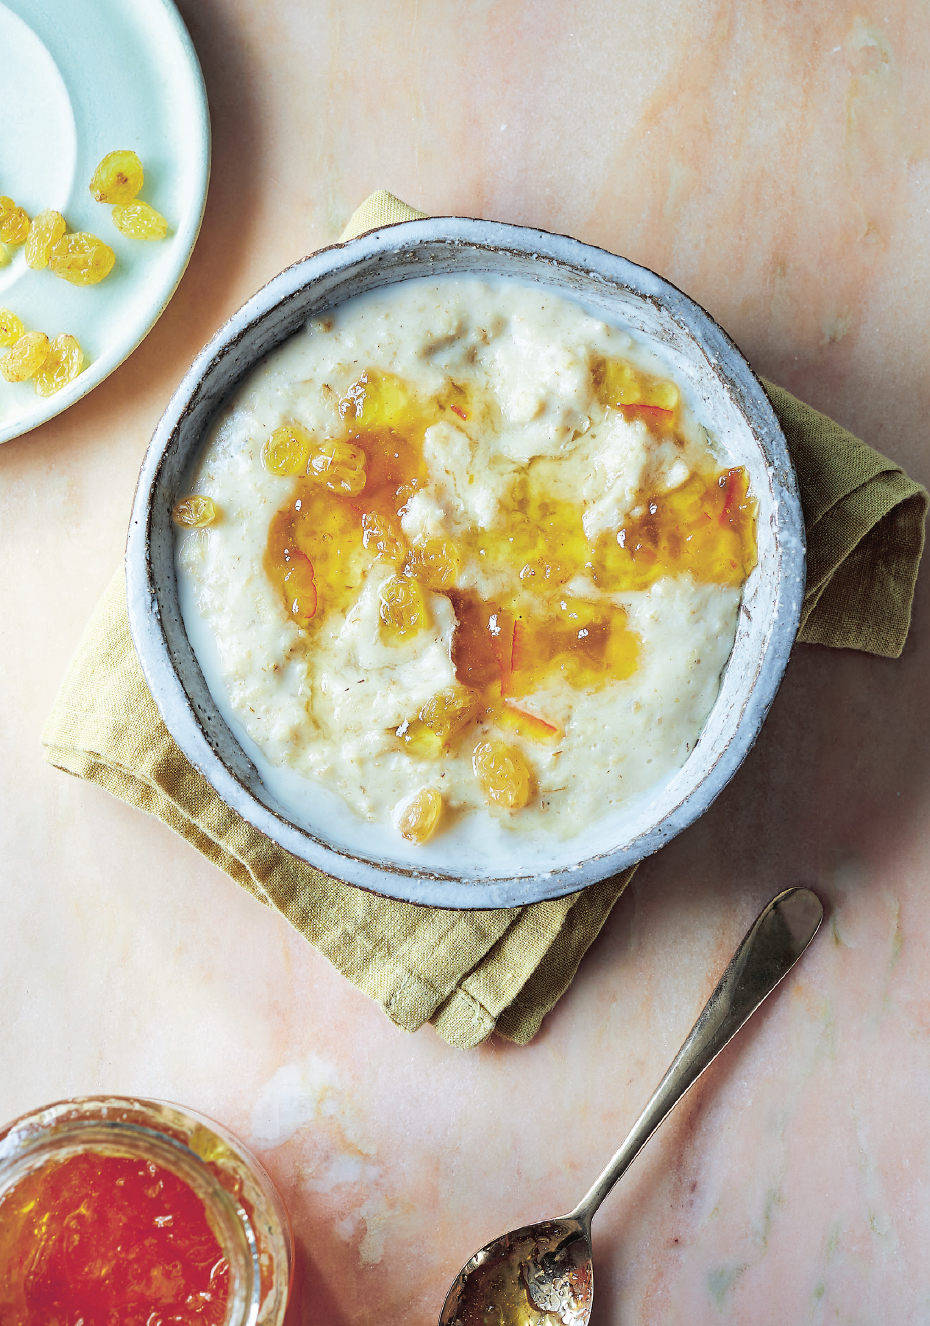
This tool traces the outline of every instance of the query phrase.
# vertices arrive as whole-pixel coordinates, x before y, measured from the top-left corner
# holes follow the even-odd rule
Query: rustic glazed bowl
[[[655,851],[704,812],[737,770],[753,743],[779,686],[797,629],[805,578],[804,530],[796,483],[782,431],[761,385],[732,341],[702,309],[663,279],[629,261],[566,237],[514,226],[459,218],[435,218],[389,226],[320,252],[283,271],[231,318],[193,363],[156,429],[141,469],[125,555],[132,636],[152,695],[175,741],[227,805],[288,852],[340,879],[390,897],[436,906],[467,908],[504,907],[560,896],[606,878]],[[507,277],[566,294],[608,322],[623,325],[669,362],[695,412],[726,453],[727,462],[745,465],[758,506],[758,561],[745,586],[736,637],[714,707],[686,764],[631,806],[569,842],[529,842],[496,861],[419,866],[362,843],[348,844],[329,831],[326,808],[308,818],[284,810],[221,714],[186,635],[175,569],[172,507],[183,493],[184,478],[218,411],[258,362],[314,317],[355,295],[407,279],[444,275]]]

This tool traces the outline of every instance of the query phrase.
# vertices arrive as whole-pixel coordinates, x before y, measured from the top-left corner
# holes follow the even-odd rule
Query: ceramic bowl
[[[525,228],[463,218],[435,218],[389,226],[317,253],[280,273],[227,322],[193,363],[155,431],[140,474],[127,545],[126,564],[130,625],[143,671],[159,710],[178,745],[228,806],[293,855],[342,880],[391,897],[434,906],[474,908],[510,906],[557,897],[602,880],[655,851],[703,813],[737,770],[753,743],[779,686],[798,625],[805,575],[804,530],[796,483],[782,431],[761,385],[732,341],[699,306],[651,271],[572,239]],[[711,435],[726,440],[727,452],[747,468],[758,505],[758,561],[745,586],[736,637],[713,710],[687,763],[634,806],[541,856],[538,844],[527,844],[525,861],[512,857],[503,869],[462,863],[430,868],[333,839],[322,811],[314,824],[282,808],[220,713],[186,635],[179,601],[171,511],[213,419],[246,374],[307,321],[352,296],[413,277],[449,275],[502,276],[537,284],[577,299],[607,321],[623,324],[668,360]]]

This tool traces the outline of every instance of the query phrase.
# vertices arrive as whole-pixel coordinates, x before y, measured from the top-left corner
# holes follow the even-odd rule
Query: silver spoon
[[[593,1215],[642,1147],[689,1088],[801,956],[821,924],[823,913],[819,899],[806,888],[792,888],[776,896],[759,915],[737,950],[691,1032],[627,1138],[580,1204],[568,1215],[515,1230],[486,1245],[465,1264],[449,1290],[439,1318],[439,1326],[587,1326],[593,1302],[593,1273],[590,1230]]]

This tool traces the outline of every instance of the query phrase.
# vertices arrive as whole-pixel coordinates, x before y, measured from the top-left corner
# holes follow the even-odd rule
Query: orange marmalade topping
[[[745,469],[688,464],[687,477],[675,488],[640,492],[622,526],[587,538],[581,505],[560,495],[559,460],[540,456],[523,467],[503,504],[504,518],[488,530],[475,525],[453,536],[410,542],[401,527],[406,503],[430,481],[423,448],[426,430],[444,419],[474,436],[497,425],[494,402],[450,381],[439,396],[424,399],[407,381],[368,369],[338,401],[330,389],[335,416],[330,436],[313,436],[298,422],[282,425],[263,443],[262,462],[268,470],[291,480],[290,494],[271,521],[264,565],[292,620],[312,637],[329,614],[348,612],[375,561],[389,572],[380,590],[381,635],[386,642],[405,640],[430,624],[429,592],[449,597],[458,623],[452,648],[458,686],[439,693],[397,729],[397,738],[412,755],[437,756],[453,747],[476,722],[488,719],[503,732],[546,743],[562,736],[557,726],[521,707],[521,700],[560,678],[574,688],[594,688],[632,676],[640,662],[640,643],[622,608],[606,596],[647,589],[661,577],[690,573],[698,582],[740,586],[755,564],[754,509]],[[671,382],[647,375],[625,361],[600,360],[593,375],[605,421],[612,414],[643,422],[657,443],[685,451],[678,388]],[[518,809],[532,793],[532,780],[516,767],[514,750],[492,741],[493,751],[475,752],[475,773],[492,798]],[[494,583],[512,586],[492,603],[458,582],[463,565],[479,564]],[[580,577],[601,594],[587,599],[567,587]],[[496,779],[508,785],[498,798]]]
[[[167,1326],[168,1322],[204,1326],[220,1326],[226,1315],[229,1267],[219,1243],[208,1222],[203,1202],[183,1180],[154,1162],[85,1151],[28,1175],[0,1200],[0,1320],[4,1326]]]

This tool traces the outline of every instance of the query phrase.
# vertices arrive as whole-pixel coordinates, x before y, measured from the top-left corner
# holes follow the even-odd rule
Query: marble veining
[[[817,0],[807,5],[713,0],[434,3],[301,0],[179,0],[204,67],[214,128],[213,176],[203,232],[178,292],[155,329],[118,372],[64,415],[0,449],[0,766],[4,775],[0,811],[0,1114],[4,1119],[70,1093],[135,1092],[176,1100],[213,1115],[254,1145],[280,1184],[293,1216],[301,1265],[288,1326],[430,1326],[460,1264],[501,1231],[572,1208],[607,1160],[671,1059],[749,921],[780,887],[805,882],[825,899],[828,921],[801,964],[656,1135],[594,1220],[595,1326],[920,1326],[930,1319],[930,1000],[930,650],[927,575],[920,577],[911,638],[900,661],[799,647],[754,751],[708,814],[640,869],[560,1003],[525,1049],[495,1039],[468,1054],[448,1048],[429,1027],[407,1036],[287,926],[149,817],[42,764],[38,736],[70,654],[122,553],[133,488],[148,437],[192,358],[228,314],[288,263],[334,238],[368,192],[386,187],[424,211],[496,217],[576,235],[653,266],[717,316],[757,369],[831,414],[928,482],[930,210],[930,32],[919,0]]]

